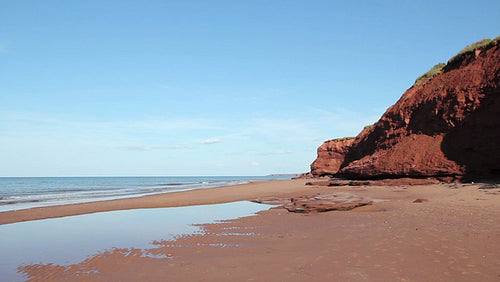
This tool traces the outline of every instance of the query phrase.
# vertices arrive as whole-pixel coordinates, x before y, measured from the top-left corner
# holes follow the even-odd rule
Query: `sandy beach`
[[[116,249],[101,253],[74,265],[27,265],[19,269],[33,281],[47,280],[56,281],[231,281],[240,280],[263,281],[453,281],[500,281],[500,190],[497,185],[485,190],[482,184],[445,184],[414,186],[327,187],[305,186],[306,180],[286,180],[253,183],[242,185],[164,194],[138,198],[34,209],[0,213],[0,223],[6,223],[116,210],[210,204],[253,199],[270,196],[289,197],[320,193],[347,192],[375,199],[373,204],[348,211],[336,211],[314,214],[291,213],[281,208],[270,209],[257,215],[203,226],[205,232],[168,241],[159,238],[152,249]],[[157,257],[143,256],[147,253]]]
[[[100,212],[146,208],[178,207],[183,206],[214,204],[246,200],[271,196],[291,196],[314,191],[311,187],[304,185],[308,180],[275,180],[271,181],[254,182],[246,184],[206,189],[201,189],[152,195],[142,197],[93,202],[78,204],[62,205],[36,208],[13,211],[0,212],[0,225],[11,223],[33,220],[85,214]]]

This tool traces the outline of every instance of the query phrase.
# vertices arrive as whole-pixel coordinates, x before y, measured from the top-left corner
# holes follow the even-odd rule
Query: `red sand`
[[[264,196],[297,195],[320,192],[344,191],[381,200],[370,206],[361,207],[350,211],[337,211],[307,215],[290,213],[283,209],[274,209],[262,212],[258,215],[205,226],[207,233],[178,239],[174,241],[159,241],[156,248],[148,250],[119,250],[94,256],[78,264],[67,266],[45,265],[31,265],[21,269],[34,281],[44,280],[59,281],[229,281],[244,280],[267,281],[427,281],[500,281],[500,189],[479,189],[479,185],[458,185],[454,184],[421,186],[316,188],[303,186],[303,180],[295,181],[280,181],[240,186],[238,195],[244,195],[248,199]],[[215,198],[225,198],[232,187],[205,190]],[[142,257],[141,252],[167,256],[163,258]],[[186,192],[193,198],[200,191]],[[416,198],[428,200],[415,203]],[[164,200],[170,195],[161,195]]]

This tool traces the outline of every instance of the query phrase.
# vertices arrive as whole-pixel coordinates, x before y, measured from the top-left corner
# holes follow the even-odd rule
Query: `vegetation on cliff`
[[[467,46],[458,53],[463,53],[476,49],[476,48],[484,46],[490,43],[491,41],[491,39],[487,38],[488,39],[483,39],[477,42]]]
[[[431,69],[416,79],[414,85],[419,85],[423,83],[428,82],[438,74],[441,73],[446,66],[458,63],[463,59],[463,55],[469,52],[471,52],[479,48],[487,46],[486,48],[493,46],[496,42],[500,40],[500,36],[493,39],[486,38],[469,45],[468,45],[451,58],[450,58],[446,64],[441,62],[432,67]]]
[[[486,47],[484,48],[488,49],[492,47],[500,41],[500,36],[495,37],[497,38],[491,39],[486,38],[474,43],[467,46],[460,51],[454,56],[448,60],[447,65],[452,65],[459,64],[467,53],[472,52],[479,48]]]
[[[416,79],[414,85],[418,85],[427,81],[431,79],[438,74],[441,73],[446,64],[441,62],[437,64],[428,71]]]
[[[347,136],[349,137],[344,137],[336,138],[329,140],[326,142],[331,142],[344,141],[350,139],[354,139],[357,137],[353,136]]]

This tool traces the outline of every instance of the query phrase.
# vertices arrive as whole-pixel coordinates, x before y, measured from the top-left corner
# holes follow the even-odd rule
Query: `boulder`
[[[373,201],[371,198],[359,196],[357,195],[345,192],[339,192],[335,193],[308,195],[291,198],[269,197],[256,199],[251,202],[261,203],[264,204],[277,205],[286,209],[291,212],[300,213],[312,213],[332,211],[334,210],[345,211],[353,209],[360,206],[371,205]]]
[[[322,212],[337,210],[344,211],[353,209],[357,207],[368,205],[372,204],[372,199],[348,193],[340,193],[333,193],[310,196],[304,196],[293,198],[291,198],[289,203],[284,205],[284,208],[291,212],[301,213]]]

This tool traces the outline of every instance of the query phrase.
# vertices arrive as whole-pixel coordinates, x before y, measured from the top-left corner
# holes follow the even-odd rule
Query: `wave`
[[[77,178],[0,178],[0,211],[23,209],[42,206],[57,205],[136,197],[155,194],[216,187],[243,184],[263,179],[259,177],[87,177],[79,177]]]

